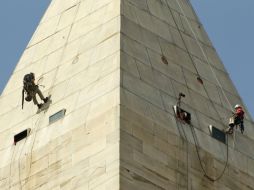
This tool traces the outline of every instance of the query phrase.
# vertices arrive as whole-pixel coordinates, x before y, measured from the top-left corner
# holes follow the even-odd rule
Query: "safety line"
[[[171,9],[167,3],[167,6],[170,12],[174,22],[176,26],[181,38],[186,49],[188,55],[189,55],[191,62],[193,65],[195,69],[198,76],[198,77],[203,78],[200,75],[195,63],[190,52],[189,51],[189,50],[182,35],[181,31],[177,23],[173,13]],[[206,94],[207,94],[207,96],[218,116],[219,119],[220,117],[220,115],[215,106],[213,103],[213,102],[210,96],[209,95],[208,91],[204,85],[202,85],[204,89]],[[183,73],[183,75],[185,79],[186,86],[188,86],[187,83],[187,79],[185,78],[184,71],[182,71]],[[222,125],[224,125],[223,121],[221,120]]]
[[[199,146],[197,137],[194,126],[191,124],[190,124],[192,136],[193,136],[195,148],[197,153],[200,165],[205,177],[209,179],[210,181],[214,182],[218,180],[223,176],[228,165],[228,157],[229,157],[228,153],[229,148],[228,143],[228,138],[227,136],[227,141],[226,143],[227,149],[226,162],[224,168],[219,176],[214,179],[213,178],[209,176],[204,167],[202,163],[200,154],[198,148]],[[184,76],[185,82],[188,90],[189,92],[189,88],[185,77]],[[193,98],[190,99],[193,101]],[[174,90],[174,85],[173,88]],[[182,124],[181,126],[183,127]],[[184,131],[183,128],[182,130]],[[187,141],[187,138],[186,139]]]
[[[233,149],[235,149],[235,141],[236,137],[235,126],[233,129]]]
[[[12,185],[11,182],[11,177],[12,163],[14,158],[15,150],[15,145],[12,152],[12,153],[10,165],[9,174],[8,185],[8,189],[10,190]]]
[[[21,150],[21,152],[18,159],[18,165],[19,173],[20,171],[20,157],[23,151],[23,149],[27,141],[27,138],[26,138]],[[12,161],[14,158],[15,160],[14,156],[15,158],[14,153],[16,145],[14,147],[13,153],[11,157],[10,169],[10,173],[9,178],[10,179],[11,175]],[[33,110],[31,108],[31,104],[30,103],[29,110]],[[19,174],[19,182],[21,185],[20,179],[20,172]],[[9,190],[10,188],[10,181],[9,182]],[[21,190],[22,190],[22,184],[21,186]],[[32,121],[32,116],[31,119]],[[32,124],[33,126],[33,123]]]
[[[21,169],[20,164],[20,159],[25,146],[27,141],[27,138],[26,138],[24,143],[20,152],[20,154],[18,158],[18,166],[19,178],[18,182],[19,180],[20,189],[22,190],[23,186],[22,188],[21,176],[20,173]]]
[[[35,124],[33,127],[35,126],[34,131],[34,137],[32,141],[32,144],[30,152],[31,156],[30,155],[29,173],[27,179],[25,179],[25,183],[22,185],[20,174],[20,158],[26,143],[27,139],[25,141],[22,147],[18,160],[19,164],[18,162],[19,178],[19,182],[21,190],[22,190],[23,186],[24,185],[29,181],[31,169],[32,157],[32,153],[33,149],[37,134],[39,125],[42,120],[40,119],[44,118],[40,115]],[[48,94],[50,94],[52,89],[55,82],[56,77],[59,69],[60,63],[59,65],[58,63],[54,77],[53,82],[49,90]],[[9,190],[11,187],[11,175],[12,165],[12,161],[14,157],[15,146],[13,152],[11,159],[10,168],[9,185]],[[67,46],[69,37],[72,30],[73,25],[73,22],[70,28],[66,42],[64,46],[65,47]],[[43,72],[38,81],[39,82],[43,79],[43,75],[45,70],[45,63],[44,61],[43,68]],[[74,21],[77,15],[78,9],[79,11],[79,6],[81,2],[81,0],[77,5],[77,9],[76,14],[74,18]],[[64,47],[62,52],[61,59],[64,53]],[[53,40],[54,39],[51,39],[49,45],[48,43],[48,47]],[[59,63],[61,62],[61,60],[60,59]]]
[[[189,142],[186,134],[183,128],[184,128],[181,122],[179,121],[178,120],[176,115],[175,115],[177,127],[179,130],[180,133],[180,129],[178,123],[180,123],[181,128],[183,135],[184,133],[184,139],[182,139],[186,141],[186,159],[187,175],[187,190],[189,190]],[[180,144],[179,147],[180,149]],[[180,154],[179,151],[178,153]]]
[[[199,162],[205,177],[211,181],[214,182],[218,180],[223,176],[228,164],[228,143],[226,144],[227,146],[227,151],[226,162],[224,168],[222,172],[219,176],[214,179],[208,175],[208,174],[202,164],[201,157],[198,150],[198,141],[195,130],[194,126],[191,123],[190,125],[192,134],[194,141],[195,149],[196,149],[199,160]],[[186,84],[188,92],[189,91],[190,91],[188,85],[187,80],[185,76],[186,75],[182,75],[184,76],[184,80]],[[192,103],[193,101],[193,97],[192,99],[191,93],[189,92]],[[212,102],[211,102],[214,107],[216,112],[218,113],[216,114],[219,114]],[[208,96],[209,98],[209,94],[207,94]],[[205,87],[204,89],[206,90]],[[207,90],[206,92],[208,93]],[[183,73],[183,70],[182,71]]]
[[[75,20],[78,14],[79,9],[81,2],[81,0],[76,4],[77,8],[75,15],[73,19],[73,21],[70,27],[70,28],[66,41],[64,45],[63,50],[60,57],[59,63],[56,68],[56,72],[55,73],[52,81],[54,82],[52,83],[50,88],[49,89],[48,94],[49,96],[52,90],[53,90],[54,84],[55,84],[57,75],[59,70],[60,64],[64,55],[65,50],[68,44],[68,41],[74,25]]]
[[[221,89],[223,94],[226,99],[228,104],[231,109],[232,110],[233,110],[231,105],[225,93],[223,88],[216,75],[210,63],[208,58],[205,53],[197,38],[197,37],[188,20],[186,15],[183,10],[178,0],[176,0],[180,9],[181,9],[182,13],[183,14],[186,21],[193,34],[198,45],[201,50],[203,55],[206,59],[209,66],[217,82]],[[195,140],[196,138],[195,142],[194,140],[196,149],[198,155],[201,167],[203,171],[207,178],[213,181],[216,181],[220,179],[224,174],[228,164],[228,148],[229,150],[228,143],[228,136],[227,139],[227,151],[226,162],[224,168],[222,172],[217,178],[213,179],[207,175],[207,174],[202,164],[197,145],[197,138],[195,131],[194,126],[191,125],[193,137]],[[213,106],[218,115],[220,115],[219,114],[209,95],[208,90],[203,86],[205,91]],[[193,63],[193,64],[197,71],[197,69],[194,62]],[[176,25],[179,30],[180,30],[177,24],[176,22]],[[170,6],[169,8],[172,14],[172,12],[170,8]],[[186,46],[186,48],[188,52],[188,48]],[[179,31],[181,36],[182,36],[180,31]],[[192,61],[194,60],[192,59],[191,59]],[[198,72],[197,74],[199,75]],[[187,86],[187,81],[186,84]],[[219,118],[221,119],[220,116]],[[173,17],[173,14],[172,15]]]
[[[223,94],[226,99],[230,109],[233,111],[232,104],[231,106],[230,102],[225,93],[221,83],[220,82],[217,77],[206,54],[201,45],[192,27],[183,9],[179,1],[180,0],[176,0],[176,1],[178,5],[181,10],[182,14],[183,14],[186,21],[196,41],[196,42],[200,49],[209,66],[209,67],[213,74],[215,79],[216,79],[217,82],[221,89]]]
[[[192,134],[194,141],[195,148],[197,152],[200,164],[202,169],[204,173],[206,178],[207,178],[211,181],[214,182],[218,180],[223,176],[228,165],[228,148],[229,150],[228,141],[226,145],[227,147],[227,152],[225,164],[224,168],[219,176],[214,179],[208,175],[208,174],[205,170],[205,169],[202,164],[201,157],[198,150],[198,147],[200,147],[198,144],[198,140],[195,130],[194,126],[191,123],[190,125],[192,132]],[[209,99],[211,102],[212,106],[214,106],[214,108],[217,114],[219,115],[219,114],[215,106],[211,100],[208,93],[207,89],[204,87],[205,90]],[[188,90],[189,92],[189,89],[185,75],[183,75],[184,77],[185,82]],[[193,102],[193,99],[190,93],[190,97]]]
[[[189,142],[186,134],[184,130],[184,128],[182,124],[183,123],[180,123],[182,132],[184,136],[184,138],[182,137],[179,125],[177,124],[181,121],[178,121],[176,114],[174,110],[174,109],[173,107],[173,112],[176,120],[177,128],[182,139],[186,141],[186,150],[187,164],[186,162],[187,168],[187,190],[189,190]],[[177,98],[176,90],[172,82],[171,82],[172,84],[173,92],[176,98]],[[178,160],[178,171],[179,169],[179,158]],[[180,148],[180,143],[179,146],[178,151]],[[180,151],[177,152],[180,154]],[[179,102],[178,102],[179,104],[181,103]]]
[[[229,150],[228,141],[228,135],[226,138],[227,152],[226,159],[227,157],[226,162],[226,163],[224,167],[224,168],[219,176],[215,178],[216,179],[210,177],[207,173],[202,163],[200,153],[198,149],[199,146],[200,148],[198,141],[195,130],[194,126],[191,123],[190,125],[192,134],[195,145],[195,147],[198,157],[200,164],[201,167],[206,177],[210,180],[214,182],[219,180],[224,174],[228,165]]]
[[[196,65],[195,61],[194,61],[192,56],[184,39],[180,29],[175,18],[173,13],[169,5],[168,6],[168,1],[166,4],[169,10],[173,20],[180,35],[182,41],[189,57],[190,57],[191,61],[198,76],[201,78],[201,77],[197,68]]]
[[[32,144],[30,152],[31,156],[30,155],[29,170],[28,175],[26,180],[25,178],[25,182],[24,185],[28,183],[30,176],[32,161],[32,154],[36,138],[38,130],[39,125],[40,127],[40,122],[42,118],[43,118],[41,114],[40,114],[37,120],[34,125],[35,126],[34,129],[34,136],[33,134],[34,138],[32,140]],[[23,185],[21,185],[21,190],[23,187]]]

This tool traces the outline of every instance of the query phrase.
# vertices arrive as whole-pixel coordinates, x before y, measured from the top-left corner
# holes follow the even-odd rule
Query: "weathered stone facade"
[[[169,190],[173,189],[214,190],[247,190],[254,189],[254,131],[251,117],[246,113],[245,125],[246,129],[244,136],[238,132],[228,138],[228,146],[211,137],[208,126],[213,125],[222,130],[227,126],[227,120],[231,113],[231,105],[242,102],[223,65],[192,8],[187,0],[53,0],[41,21],[35,33],[24,52],[0,98],[0,156],[0,189],[60,190],[112,190],[116,189],[129,190]],[[52,96],[52,103],[48,110],[36,115],[36,107],[31,103],[25,103],[25,108],[21,110],[21,93],[23,75],[32,71],[44,86],[43,93]],[[180,91],[186,95],[182,100],[182,108],[191,113],[193,128],[176,120],[172,106],[176,104]],[[27,138],[13,145],[13,136],[26,128],[31,128],[31,133]],[[65,117],[49,125],[49,117],[62,109],[66,109]],[[213,182],[204,176],[204,170],[211,179],[219,178],[228,159],[228,163],[225,171],[219,180]],[[199,145],[198,150],[203,168],[201,167],[196,149],[195,142]],[[196,77],[202,77],[203,85],[198,81]]]

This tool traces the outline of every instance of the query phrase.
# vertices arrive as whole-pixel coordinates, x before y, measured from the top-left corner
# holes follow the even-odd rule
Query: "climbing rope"
[[[187,46],[184,40],[183,36],[179,27],[180,26],[178,26],[172,11],[168,4],[167,5],[171,14],[173,18],[173,20],[176,26],[182,40],[188,55],[190,58],[191,62],[193,65],[198,76],[198,78],[202,79],[201,78],[201,77],[195,63]],[[209,100],[211,104],[214,108],[214,109],[216,112],[218,116],[219,119],[220,117],[220,122],[224,125],[223,121],[221,121],[220,114],[219,113],[214,105],[212,100],[208,92],[208,91],[204,85],[202,85]],[[185,79],[186,86],[188,86],[187,84],[187,80],[184,75],[183,75]]]
[[[73,18],[73,21],[70,27],[69,33],[68,33],[65,44],[64,45],[63,50],[61,54],[60,59],[56,68],[56,70],[52,80],[53,81],[50,88],[49,87],[48,95],[50,95],[53,89],[54,85],[56,81],[56,79],[60,66],[60,64],[62,60],[64,55],[64,51],[68,44],[68,41],[74,24],[74,22],[78,14],[78,12],[81,2],[81,0],[80,0],[78,4],[77,3],[77,8],[75,14]]]
[[[33,138],[30,152],[31,156],[30,157],[29,169],[28,176],[28,180],[27,178],[24,185],[29,181],[31,169],[32,159],[32,153],[34,146],[38,130],[38,128],[40,124],[42,118],[40,115],[35,123],[34,132],[34,138]],[[49,96],[51,92],[55,83],[57,75],[60,65],[60,63],[62,59],[64,54],[64,50],[66,47],[67,46],[69,37],[74,24],[72,22],[72,24],[65,43],[64,46],[63,51],[60,57],[60,60],[56,68],[56,71],[53,77],[52,83],[50,88],[49,89],[48,94]],[[38,85],[43,79],[43,75],[45,71],[45,64],[43,61],[44,66],[43,67],[43,73],[38,80]],[[75,20],[81,1],[77,4],[77,9],[75,17],[73,19]],[[23,186],[21,183],[21,190]]]
[[[31,169],[32,159],[32,153],[34,146],[38,130],[39,125],[42,120],[42,116],[39,116],[39,117],[35,123],[34,132],[34,138],[33,138],[30,152],[31,156],[30,157],[29,169],[28,176],[26,180],[24,185],[29,181]],[[66,41],[64,45],[63,51],[60,57],[60,60],[56,68],[56,71],[53,77],[52,83],[50,88],[49,89],[48,94],[49,96],[51,92],[55,83],[57,75],[60,65],[60,63],[62,59],[64,54],[64,50],[66,47],[67,46],[69,37],[74,24],[72,23],[70,30],[67,37]],[[81,3],[81,0],[77,6],[77,9],[76,14],[74,18],[74,19],[76,18],[80,3]],[[39,79],[38,82],[39,83],[43,78],[43,73],[42,75]],[[44,74],[45,68],[45,62],[43,68],[43,72]],[[21,190],[23,186],[21,183]]]
[[[227,147],[227,153],[226,162],[224,168],[222,172],[218,177],[214,179],[209,176],[206,171],[202,163],[200,155],[198,149],[198,143],[196,134],[193,125],[190,125],[191,127],[192,134],[194,141],[195,146],[198,156],[202,170],[204,173],[205,177],[214,182],[215,181],[219,180],[224,174],[228,164],[228,143],[226,143]],[[196,71],[199,79],[200,78],[201,78],[195,63],[187,46],[185,42],[182,34],[180,30],[179,26],[178,26],[173,13],[167,1],[167,5],[172,16],[174,22],[176,26],[182,40],[187,52]],[[228,100],[222,87],[222,86],[216,76],[204,51],[201,46],[198,42],[198,40],[192,28],[191,29],[194,34],[196,40],[203,54],[207,60],[208,63],[213,72],[215,78],[222,91],[230,106],[230,108],[232,108],[231,105]],[[219,117],[220,119],[220,115],[217,110],[211,99],[207,90],[203,84],[203,86],[205,91],[211,103]],[[184,16],[188,23],[189,27],[191,27],[189,22],[180,4],[177,0],[177,2]],[[186,79],[184,75],[185,82],[188,90],[189,92],[189,88]],[[221,120],[222,124],[224,123]]]
[[[206,54],[197,37],[187,17],[179,1],[180,0],[176,0],[177,3],[181,11],[184,16],[184,18],[186,21],[194,37],[196,42],[200,49],[203,55],[206,60],[213,75],[216,80],[216,81],[221,89],[224,96],[228,104],[229,108],[233,111],[234,111],[230,102],[226,95],[221,83],[220,82],[217,77],[215,72],[214,71],[214,70]],[[195,64],[194,67],[196,67]],[[197,68],[196,69],[197,71]]]
[[[14,147],[12,152],[10,165],[9,172],[8,186],[8,189],[10,190],[12,185],[11,184],[11,180],[12,170],[11,172],[12,168],[12,163],[15,156],[14,157],[15,153],[15,147]]]
[[[20,172],[21,170],[20,161],[21,163],[20,159],[25,146],[27,141],[27,138],[26,138],[24,143],[21,149],[18,159],[18,169],[19,177],[18,182],[19,180],[20,189],[22,190],[23,187],[22,186],[21,177]]]
[[[195,131],[195,129],[193,125],[192,124],[190,125],[193,138],[195,146],[195,147],[198,157],[199,162],[202,170],[206,178],[207,177],[210,181],[214,182],[219,180],[224,174],[228,165],[229,149],[228,142],[228,138],[226,138],[226,142],[227,148],[226,153],[227,151],[226,159],[226,163],[224,167],[224,168],[219,176],[215,178],[210,177],[206,171],[202,163],[201,157],[200,154],[198,147],[200,147],[198,141]]]
[[[200,165],[205,177],[209,179],[210,181],[214,182],[219,180],[224,174],[228,165],[229,151],[228,140],[228,136],[226,139],[226,143],[227,147],[226,159],[226,163],[221,173],[218,177],[214,178],[210,177],[206,171],[202,163],[201,156],[200,156],[198,139],[196,134],[194,126],[191,123],[190,125],[191,131],[194,142],[195,147],[197,154]],[[181,122],[180,121],[181,128],[183,132],[184,136],[185,141],[186,139],[187,145],[187,180],[188,178],[188,141],[187,136],[183,128],[183,126]],[[178,124],[179,122],[177,118],[177,116],[174,110],[175,109],[173,109],[176,120],[177,127],[179,131],[179,134],[181,134],[180,128]]]
[[[34,146],[38,130],[39,125],[40,127],[40,122],[43,120],[40,120],[44,117],[40,116],[39,116],[34,125],[34,136],[33,134],[34,138],[32,140],[32,146],[31,144],[30,155],[31,153],[29,164],[29,170],[27,179],[25,179],[25,181],[24,185],[28,183],[30,176],[32,161],[32,153]],[[21,183],[21,188],[22,190],[23,186]]]
[[[187,159],[186,163],[187,171],[187,190],[189,189],[189,142],[187,138],[187,136],[184,130],[184,128],[181,122],[178,121],[177,116],[174,110],[174,109],[173,107],[173,112],[176,120],[177,128],[179,132],[179,134],[183,139],[184,140],[186,141],[186,155]],[[173,92],[175,96],[176,97],[177,97],[175,88],[173,84],[172,83]],[[180,99],[178,99],[178,101],[177,105],[181,106],[180,105]],[[178,160],[177,165],[179,171],[179,159],[176,160]],[[180,123],[181,129],[178,124],[178,123]],[[180,142],[179,144],[179,146],[178,150],[179,150],[180,146]],[[183,138],[181,134],[181,133],[183,133]],[[179,154],[180,154],[179,152],[181,151],[178,151]]]
[[[10,165],[9,180],[9,190],[11,187],[11,181],[10,183],[11,179],[11,175],[12,165],[13,159],[15,159],[15,153],[16,145],[15,145],[12,153]],[[26,138],[21,150],[21,151],[18,158],[18,164],[19,178],[19,184],[21,184],[20,171],[20,158],[24,148],[27,141],[27,138]],[[29,110],[33,110],[31,108],[31,106],[30,104]],[[22,190],[22,187],[21,188]]]
[[[205,177],[211,181],[214,182],[218,180],[223,176],[228,165],[228,151],[229,147],[228,146],[228,142],[226,143],[227,149],[226,162],[224,166],[224,168],[219,176],[214,179],[213,178],[209,176],[204,167],[202,163],[200,154],[199,149],[198,139],[196,134],[194,126],[191,123],[190,125],[192,134],[193,140],[194,138],[194,143],[196,151],[198,156],[199,162]],[[188,90],[189,91],[189,87],[188,86],[186,77],[184,75],[184,79]],[[193,99],[190,93],[189,93],[192,101],[193,101]],[[218,115],[219,114],[216,109],[215,106],[214,107],[216,111]],[[208,96],[209,98],[209,94],[207,94]],[[208,93],[207,90],[206,92]],[[213,103],[212,104],[213,106]]]
[[[178,124],[179,123],[180,123],[181,129],[184,136],[184,137],[183,141],[184,139],[186,143],[186,160],[187,176],[187,190],[189,189],[189,142],[187,138],[187,136],[183,128],[183,126],[181,122],[180,122],[176,119],[176,121],[177,127],[180,135],[181,135],[180,128]],[[175,118],[178,118],[177,117],[175,114]],[[180,149],[180,144],[179,147]],[[178,153],[180,154],[179,151]],[[179,165],[178,166],[179,168]]]
[[[179,7],[194,37],[202,53],[208,64],[210,69],[220,88],[228,104],[229,108],[231,108],[232,111],[234,111],[228,98],[225,93],[224,89],[223,88],[214,71],[213,67],[212,67],[210,62],[197,37],[188,19],[179,1],[180,0],[176,0]],[[194,127],[192,124],[191,126],[194,139],[195,145],[197,152],[199,158],[200,164],[202,167],[202,169],[205,174],[207,178],[210,178],[205,171],[201,161],[198,149],[198,143],[197,138]],[[227,149],[226,162],[224,168],[221,173],[217,178],[213,179],[212,180],[212,181],[216,181],[220,179],[224,174],[228,164],[228,153],[229,149],[228,142],[228,136],[226,141]],[[209,98],[210,100],[209,94],[207,90],[204,85],[204,88]],[[218,113],[218,112],[214,105],[214,107],[216,112]],[[195,64],[194,66],[196,67]],[[198,72],[197,68],[196,69]],[[213,103],[212,104],[213,106]]]

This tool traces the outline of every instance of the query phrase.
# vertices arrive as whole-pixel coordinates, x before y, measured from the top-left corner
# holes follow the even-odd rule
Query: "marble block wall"
[[[0,103],[1,110],[0,115],[0,190],[16,189],[31,190],[51,190],[119,189],[119,142],[120,88],[120,0],[102,0],[98,1],[88,0],[53,0],[50,5],[18,63],[12,75],[1,96]],[[40,87],[44,95],[51,95],[52,103],[48,109],[36,115],[37,107],[31,102],[25,102],[24,109],[21,109],[21,93],[23,84],[23,75],[34,72],[39,83],[46,88]],[[25,139],[14,145],[13,141],[14,135],[28,128],[32,129],[30,135]],[[62,109],[66,109],[65,116],[56,122],[50,123],[48,118]]]
[[[254,189],[253,151],[254,143],[253,122],[247,110],[245,122],[246,130],[243,135],[237,130],[234,136],[228,136],[228,147],[211,136],[208,126],[212,125],[221,130],[226,129],[232,109],[236,103],[244,105],[226,70],[188,0],[122,0],[121,5],[121,47],[120,64],[121,68],[120,111],[120,187],[124,190],[136,189],[141,190],[191,190],[217,190]],[[176,120],[172,106],[177,104],[177,99],[180,92],[186,95],[182,100],[181,107],[191,113],[191,124],[193,128]],[[203,84],[198,81],[197,76],[202,79]],[[196,149],[195,144],[198,146],[199,158]]]
[[[186,190],[233,190],[238,189],[249,190],[254,189],[254,137],[253,122],[247,110],[245,121],[246,130],[243,135],[237,130],[233,136],[228,136],[228,146],[211,137],[208,126],[212,125],[221,130],[226,129],[233,105],[239,103],[244,105],[226,70],[188,0],[52,0],[50,5],[25,50],[7,84],[0,98],[0,189],[47,190],[112,190],[116,189],[129,190]],[[33,71],[44,95],[51,95],[52,102],[49,108],[37,114],[37,109],[32,102],[26,102],[22,111],[21,104],[22,79],[24,75]],[[182,100],[181,107],[191,113],[191,126],[176,120],[173,108],[180,92],[186,95]],[[14,135],[26,129],[32,129],[28,137],[14,145],[13,141]],[[66,110],[65,115],[57,121],[50,123],[48,118],[62,110]],[[198,81],[197,77],[202,78],[203,84]]]

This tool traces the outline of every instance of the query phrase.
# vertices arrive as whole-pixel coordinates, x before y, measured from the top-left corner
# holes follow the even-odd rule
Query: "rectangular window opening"
[[[19,133],[14,136],[14,145],[16,145],[16,143],[22,140],[28,136],[31,130],[30,128],[27,129]]]
[[[209,125],[209,129],[212,137],[225,144],[226,144],[226,136],[224,132],[217,128],[211,125]]]
[[[66,110],[67,109],[63,109],[54,114],[49,117],[49,124],[51,124],[61,119],[65,116]]]

